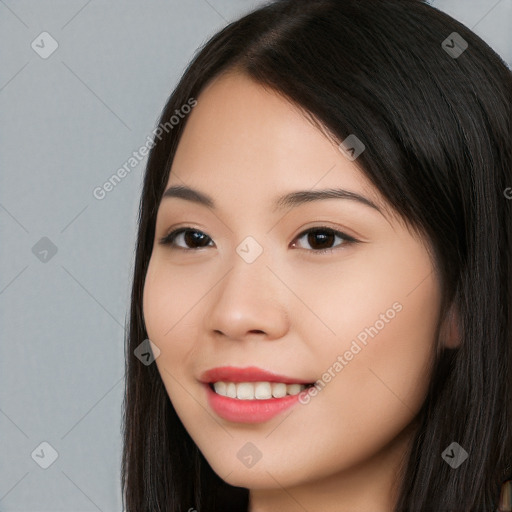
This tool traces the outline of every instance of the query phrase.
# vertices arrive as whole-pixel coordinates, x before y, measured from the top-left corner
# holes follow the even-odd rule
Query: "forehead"
[[[265,198],[270,205],[270,198],[295,190],[308,190],[332,188],[340,188],[364,195],[384,209],[385,205],[379,193],[354,162],[347,159],[332,140],[304,115],[298,107],[276,92],[257,83],[243,74],[231,72],[218,77],[203,90],[197,99],[198,103],[190,114],[175,155],[167,185],[184,185],[206,191],[218,198],[220,203],[224,199],[235,201],[237,197],[258,202]]]

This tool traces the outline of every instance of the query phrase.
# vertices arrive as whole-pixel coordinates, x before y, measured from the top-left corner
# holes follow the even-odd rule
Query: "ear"
[[[512,511],[512,479],[507,481],[502,484],[500,496],[500,502],[498,510],[499,512],[503,512]]]
[[[439,339],[441,347],[445,348],[454,349],[459,347],[461,343],[461,339],[459,325],[459,316],[454,304],[452,304],[444,319],[440,329]]]

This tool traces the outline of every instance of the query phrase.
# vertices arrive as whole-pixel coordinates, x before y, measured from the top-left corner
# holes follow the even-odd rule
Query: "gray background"
[[[128,309],[138,203],[146,156],[102,201],[93,197],[93,189],[103,185],[146,141],[169,94],[197,48],[226,23],[264,2],[243,0],[66,1],[0,0],[0,223],[1,233],[0,314],[2,339],[0,359],[0,511],[120,511],[121,406],[124,386],[124,326]],[[512,66],[512,0],[439,0],[430,3],[457,18],[486,40]],[[41,52],[51,49],[50,40],[38,37],[45,30],[59,43],[56,51],[44,60],[30,45],[34,40]],[[43,442],[49,443],[59,455],[46,470],[39,465],[53,461],[51,451]]]

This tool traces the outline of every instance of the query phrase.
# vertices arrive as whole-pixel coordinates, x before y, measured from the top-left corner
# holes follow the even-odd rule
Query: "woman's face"
[[[143,309],[149,339],[161,350],[156,364],[173,405],[181,421],[216,473],[230,484],[255,489],[300,488],[314,481],[335,482],[343,475],[354,485],[344,488],[348,495],[363,478],[378,492],[396,477],[396,466],[406,446],[407,430],[425,398],[440,312],[440,287],[425,245],[391,214],[379,193],[350,159],[288,101],[239,74],[220,76],[200,95],[179,143],[166,187],[188,187],[212,199],[213,207],[185,197],[164,197],[158,209],[155,241],[145,282]],[[360,200],[335,197],[302,199],[326,189],[343,189],[366,198],[375,208]],[[165,244],[159,241],[176,228],[187,228]],[[284,386],[291,383],[318,385],[297,395],[298,386]],[[278,204],[278,198],[304,190],[286,203]],[[216,394],[207,383],[223,381]],[[204,374],[215,368],[227,368],[216,373]]]

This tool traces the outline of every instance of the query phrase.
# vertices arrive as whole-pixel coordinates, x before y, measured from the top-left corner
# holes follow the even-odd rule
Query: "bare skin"
[[[184,185],[212,196],[216,209],[179,198],[163,198],[157,214],[155,242],[145,282],[143,307],[148,336],[162,351],[155,361],[169,396],[183,424],[216,473],[228,483],[250,489],[250,511],[367,512],[392,512],[400,468],[414,429],[413,421],[425,398],[433,355],[438,344],[452,347],[458,342],[452,324],[440,330],[441,287],[423,239],[397,218],[354,161],[350,161],[329,138],[281,96],[240,75],[229,74],[217,79],[201,93],[188,121],[173,162],[167,186]],[[220,418],[208,405],[204,385],[198,380],[202,372],[217,366],[254,366],[310,382],[330,379],[316,395],[267,421],[254,424],[236,423]],[[288,192],[340,188],[360,194],[374,203],[381,211],[353,200],[332,197],[274,211],[272,201]],[[193,244],[195,239],[178,235],[173,245],[160,245],[159,240],[178,226],[201,232],[206,242]],[[258,243],[263,252],[250,264],[235,250],[248,235]],[[326,226],[361,241],[351,244],[339,237],[323,240],[303,232]],[[247,468],[236,455],[248,441],[258,448],[262,459]],[[363,332],[373,326],[375,332],[362,343]],[[330,253],[319,254],[322,248],[332,248]]]

